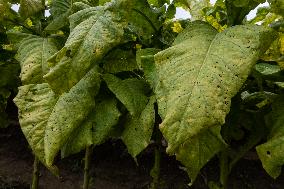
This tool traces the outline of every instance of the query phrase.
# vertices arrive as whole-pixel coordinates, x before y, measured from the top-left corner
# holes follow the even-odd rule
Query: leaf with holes
[[[21,80],[23,85],[28,84],[44,83],[43,82],[43,78],[42,80],[43,75],[49,71],[49,69],[46,62],[48,58],[52,55],[57,52],[57,45],[55,40],[51,38],[43,38],[35,36],[30,36],[23,39],[20,44],[16,58],[20,63],[21,67],[21,75],[20,73]]]
[[[157,100],[159,105],[159,113],[161,114],[163,121],[159,127],[169,143],[167,151],[172,154],[176,148],[203,130],[216,125],[222,125],[225,121],[225,117],[230,109],[230,99],[237,93],[253,67],[260,54],[264,52],[276,35],[273,31],[262,27],[254,26],[238,26],[228,29],[221,33],[217,33],[215,29],[203,22],[193,22],[187,29],[178,36],[173,46],[155,55],[155,62],[158,82],[154,90],[157,96]]]
[[[71,32],[66,42],[64,47],[49,60],[51,68],[50,72],[43,77],[50,85],[53,90],[58,94],[60,94],[67,91],[79,81],[93,65],[98,65],[102,59],[110,50],[116,46],[131,40],[126,31],[130,32],[132,31],[138,35],[144,35],[147,31],[147,35],[153,36],[153,29],[149,30],[149,21],[145,18],[144,13],[151,12],[151,8],[141,5],[145,5],[146,1],[141,1],[119,0],[104,4],[104,6],[92,7],[84,9],[73,14],[69,18]],[[142,26],[148,28],[141,28]]]

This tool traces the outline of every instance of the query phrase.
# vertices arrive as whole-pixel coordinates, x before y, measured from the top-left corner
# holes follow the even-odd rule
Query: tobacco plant
[[[192,184],[203,166],[217,154],[220,161],[220,183],[210,182],[208,186],[226,188],[228,176],[234,164],[248,152],[255,148],[265,170],[274,178],[280,175],[281,168],[284,163],[283,71],[284,38],[283,29],[283,19],[284,5],[282,0],[270,0],[270,7],[260,8],[255,18],[248,21],[246,15],[264,1],[260,0],[217,0],[214,6],[205,0],[176,0],[172,1],[162,0],[75,0],[54,0],[50,1],[26,0],[16,1],[0,0],[1,21],[0,34],[10,37],[5,42],[11,50],[4,50],[11,53],[16,51],[15,57],[21,68],[20,78],[22,82],[14,101],[18,108],[19,120],[22,130],[35,156],[34,189],[37,184],[38,160],[52,172],[58,174],[56,165],[58,154],[62,159],[86,149],[84,189],[89,187],[89,167],[92,149],[110,139],[121,139],[134,159],[152,143],[151,138],[156,143],[154,168],[151,172],[153,179],[152,188],[158,188],[161,140],[165,140],[167,144],[166,152],[176,157],[185,167]],[[192,16],[191,20],[174,20],[176,7],[182,7],[190,12]],[[18,12],[11,9],[12,3],[20,3],[20,8]],[[9,88],[2,87],[3,81],[1,76],[0,92]],[[1,48],[1,61],[13,67],[2,56]],[[50,10],[51,16],[44,16],[44,10]],[[17,73],[16,68],[11,68],[12,73]],[[5,85],[13,86],[7,81]],[[4,100],[9,95],[5,93]]]

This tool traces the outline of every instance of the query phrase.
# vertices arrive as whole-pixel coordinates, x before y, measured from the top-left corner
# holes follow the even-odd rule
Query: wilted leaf
[[[97,68],[93,68],[74,86],[68,92],[64,93],[60,96],[56,96],[47,83],[43,83],[42,76],[48,71],[46,59],[55,52],[56,52],[57,48],[52,38],[29,37],[22,40],[17,56],[22,68],[21,75],[22,83],[27,84],[19,88],[19,92],[14,101],[19,109],[19,118],[22,129],[33,150],[40,160],[50,168],[52,165],[54,158],[60,149],[67,140],[74,129],[76,129],[86,118],[89,112],[94,106],[94,98],[99,89],[100,81]]]

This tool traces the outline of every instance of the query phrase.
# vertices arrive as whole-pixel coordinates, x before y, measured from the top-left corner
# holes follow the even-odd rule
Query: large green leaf
[[[149,145],[153,130],[155,121],[155,115],[154,104],[156,100],[154,96],[152,96],[142,112],[138,115],[132,116],[129,114],[127,117],[126,123],[125,124],[125,128],[122,134],[122,139],[124,143],[127,147],[128,151],[134,158],[143,150]]]
[[[68,93],[64,93],[60,96],[56,96],[47,83],[25,85],[19,88],[19,92],[14,101],[19,109],[19,118],[22,129],[34,152],[47,167],[52,167],[53,160],[61,148],[65,144],[69,137],[76,128],[80,126],[87,117],[90,111],[94,108],[95,104],[94,98],[98,91],[100,83],[99,75],[97,68],[93,68],[73,87],[72,87]]]
[[[158,53],[154,57],[155,61],[155,65],[150,65],[151,59],[143,64],[143,70],[151,73],[146,73],[147,78],[154,81],[150,82],[154,89],[158,103],[159,113],[163,120],[160,125],[160,129],[168,143],[167,153],[175,154],[180,161],[187,167],[187,170],[193,182],[199,171],[207,162],[211,158],[224,147],[224,143],[219,133],[221,124],[224,124],[226,115],[230,109],[230,100],[238,91],[246,79],[258,58],[261,53],[265,52],[266,48],[277,35],[271,30],[256,26],[236,26],[219,33],[211,26],[203,22],[193,22],[177,37],[172,47]]]
[[[284,139],[284,97],[282,96],[275,100],[275,101],[272,106],[272,112],[268,115],[267,124],[267,125],[271,127],[271,129],[267,142],[256,147],[257,152],[264,168],[268,174],[274,178],[277,178],[281,173],[281,169],[284,164],[284,145],[283,147]]]
[[[67,91],[79,81],[86,73],[92,65],[97,64],[110,49],[121,43],[125,42],[124,33],[123,29],[127,23],[124,15],[128,13],[122,11],[125,10],[126,1],[117,1],[103,7],[97,8],[90,8],[82,10],[74,14],[69,17],[71,32],[64,47],[49,60],[49,64],[51,64],[51,71],[46,75],[44,77],[48,82],[56,93],[60,93]]]
[[[92,68],[82,79],[67,92],[63,93],[59,96],[54,94],[49,85],[42,80],[43,75],[49,71],[47,64],[47,59],[57,51],[56,43],[53,38],[42,38],[34,36],[22,40],[18,51],[17,58],[21,65],[21,78],[24,85],[19,88],[19,92],[14,101],[19,109],[19,118],[22,129],[26,137],[34,152],[47,167],[51,168],[54,158],[60,149],[65,143],[71,134],[86,118],[89,113],[94,107],[94,98],[98,91],[100,84],[100,80],[97,67]]]
[[[97,67],[90,70],[74,87],[72,87],[68,93],[64,93],[61,95],[53,109],[53,110],[48,119],[46,127],[44,141],[45,139],[45,153],[46,161],[47,165],[52,165],[54,159],[61,147],[65,144],[69,137],[76,128],[82,124],[82,123],[87,117],[89,113],[95,106],[95,102],[94,98],[99,91],[100,83],[100,78]]]
[[[116,96],[125,106],[130,113],[132,115],[136,115],[141,113],[144,109],[148,101],[148,97],[146,95],[149,91],[148,87],[147,89],[147,84],[142,80],[133,78],[129,79],[122,80],[115,76],[110,74],[105,74],[103,77],[107,84],[109,88]]]
[[[48,120],[53,108],[56,104],[57,98],[54,93],[46,83],[41,84],[32,84],[26,85],[19,87],[19,91],[14,101],[18,107],[19,115],[19,121],[23,132],[27,140],[35,155],[45,164],[44,142],[45,130]]]
[[[125,106],[129,112],[126,118],[125,124],[125,128],[123,132],[121,137],[123,141],[126,145],[130,154],[135,157],[143,150],[147,147],[150,142],[151,137],[155,120],[155,115],[154,106],[155,98],[153,97],[149,98],[146,96],[149,91],[145,82],[145,81],[133,78],[129,79],[122,80],[110,74],[103,75],[103,77],[107,84],[109,88],[116,96]]]
[[[27,84],[31,84],[42,83],[43,79],[42,80],[43,75],[49,71],[49,69],[47,66],[46,62],[48,58],[52,55],[58,51],[55,40],[51,38],[43,38],[35,36],[31,36],[26,38],[22,40],[17,53],[16,58],[20,63],[21,67],[21,73],[20,75],[22,82],[23,85]]]
[[[77,83],[81,78],[94,64],[98,64],[107,53],[114,47],[127,41],[129,37],[127,34],[132,31],[138,35],[144,35],[146,31],[148,36],[154,35],[146,28],[152,28],[151,23],[146,15],[151,9],[145,6],[146,1],[137,0],[133,1],[127,0],[118,0],[107,3],[103,6],[93,7],[87,8],[73,14],[69,17],[71,33],[64,47],[49,60],[51,67],[51,71],[43,77],[48,81],[54,91],[59,94],[70,89],[73,85]],[[144,25],[146,21],[148,25]]]
[[[215,126],[205,131],[200,133],[193,137],[189,140],[184,143],[181,147],[177,149],[176,154],[176,159],[180,161],[186,168],[187,173],[190,177],[191,181],[190,185],[193,183],[197,176],[201,168],[215,155],[225,147],[225,143],[222,138],[220,134],[220,126]]]
[[[263,53],[277,34],[270,30],[262,27],[254,26],[238,26],[228,29],[221,33],[217,33],[212,27],[202,22],[194,22],[177,37],[175,45],[155,55],[155,61],[158,80],[155,90],[159,107],[159,112],[163,120],[160,126],[162,132],[168,142],[167,152],[174,153],[175,149],[191,138],[207,128],[218,125],[222,125],[225,121],[225,117],[230,109],[230,100],[238,91],[246,79],[261,53]]]
[[[117,100],[113,98],[108,97],[106,98],[100,97],[96,99],[96,106],[94,110],[95,111],[91,111],[88,117],[82,125],[75,130],[69,140],[63,148],[62,151],[62,156],[65,157],[71,154],[77,153],[84,149],[88,146],[93,144],[98,145],[102,143],[109,138],[114,126],[118,123],[121,114],[117,107]]]

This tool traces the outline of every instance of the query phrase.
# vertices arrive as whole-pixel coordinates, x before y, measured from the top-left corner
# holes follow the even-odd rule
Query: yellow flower
[[[174,22],[173,25],[173,27],[171,27],[173,31],[173,32],[178,33],[180,33],[183,29],[180,23],[178,22]]]

